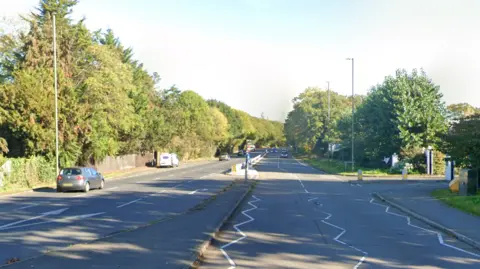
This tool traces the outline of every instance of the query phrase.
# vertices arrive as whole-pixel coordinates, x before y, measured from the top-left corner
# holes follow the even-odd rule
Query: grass
[[[331,174],[335,174],[347,176],[356,176],[359,169],[362,170],[363,176],[385,176],[394,174],[398,175],[398,173],[393,173],[389,171],[389,169],[374,168],[370,168],[362,167],[355,166],[355,171],[351,172],[351,164],[347,164],[346,169],[348,171],[345,171],[345,163],[337,160],[320,159],[316,158],[311,158],[304,156],[300,156],[305,162],[327,173]]]
[[[432,196],[441,201],[452,207],[477,216],[480,216],[480,191],[477,195],[469,196],[461,196],[456,193],[452,193],[449,189],[440,189],[434,190],[431,194]]]

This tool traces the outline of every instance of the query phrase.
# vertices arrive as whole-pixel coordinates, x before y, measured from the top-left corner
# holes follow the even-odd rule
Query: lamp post
[[[352,146],[351,158],[352,164],[352,171],[354,171],[354,113],[355,109],[354,102],[354,58],[347,58],[345,59],[351,61],[352,65],[352,74],[351,72],[352,78],[352,142],[351,140]]]
[[[54,64],[54,80],[55,102],[55,141],[56,147],[55,151],[56,157],[56,170],[57,176],[59,173],[59,136],[58,115],[58,98],[57,77],[57,58],[56,37],[56,24],[55,13],[52,13],[53,23],[53,42]]]

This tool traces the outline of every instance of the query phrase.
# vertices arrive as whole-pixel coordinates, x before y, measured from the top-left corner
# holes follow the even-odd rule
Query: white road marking
[[[231,269],[236,268],[236,263],[232,260],[224,249],[231,245],[232,245],[248,237],[243,231],[238,228],[238,227],[253,221],[255,220],[254,218],[247,214],[247,212],[257,209],[258,207],[253,204],[254,203],[260,201],[260,199],[259,199],[253,195],[251,196],[256,200],[248,202],[248,204],[253,207],[252,208],[242,211],[242,214],[248,218],[250,219],[248,220],[243,222],[235,225],[233,226],[236,231],[241,234],[242,237],[239,238],[230,242],[230,243],[223,245],[220,249],[223,254],[230,264],[231,266],[228,268]]]
[[[176,188],[182,186],[182,184],[179,184],[175,186],[172,188]]]
[[[85,193],[81,194],[80,194],[73,196],[74,198],[79,197],[85,196],[87,194]]]
[[[75,216],[68,217],[58,220],[49,220],[41,222],[27,224],[9,227],[4,229],[0,229],[1,230],[5,230],[21,228],[39,225],[48,223],[57,222],[57,223],[60,222],[68,220],[78,220],[87,218],[95,216],[106,213],[104,212],[98,212],[100,213],[87,214]]]
[[[385,212],[391,215],[404,218],[407,220],[407,225],[424,231],[432,234],[436,234],[439,242],[442,245],[470,255],[480,258],[480,255],[456,247],[445,243],[443,237],[441,233],[433,230],[426,229],[422,227],[417,226],[411,223],[411,218],[408,216],[391,212],[389,211],[390,207],[382,204],[376,203],[374,198],[370,199],[370,203],[376,205],[381,206],[386,208]]]
[[[308,202],[318,199],[319,198],[310,198],[309,200],[308,198]]]
[[[193,180],[189,180],[189,181],[186,182],[188,183],[193,182],[191,181]]]
[[[200,191],[206,191],[209,189],[198,189],[189,193],[191,195],[196,193]]]
[[[322,223],[326,224],[330,226],[338,229],[341,230],[340,234],[339,234],[333,239],[337,242],[343,245],[345,245],[357,251],[362,253],[363,255],[359,261],[354,267],[354,269],[357,269],[365,260],[368,254],[368,253],[351,245],[344,242],[339,239],[339,238],[347,232],[347,230],[343,228],[333,224],[329,222],[327,222],[332,216],[332,214],[326,212],[322,212],[328,216],[322,220],[321,219]]]
[[[19,224],[37,219],[47,216],[58,215],[62,213],[67,210],[69,209],[67,208],[61,208],[63,209],[59,209],[43,213],[37,216],[27,219],[14,222],[0,226],[0,230],[3,230],[10,227],[15,226]]]
[[[143,199],[144,198],[141,198],[134,200],[121,205],[117,206],[117,208],[121,208],[123,207],[139,201]]]
[[[17,210],[21,210],[33,207],[38,206],[38,204],[33,204],[25,206],[24,206],[17,209]]]

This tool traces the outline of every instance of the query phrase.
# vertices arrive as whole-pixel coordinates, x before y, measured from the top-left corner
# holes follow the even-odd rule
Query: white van
[[[174,153],[161,153],[158,160],[157,161],[157,167],[178,167],[179,165],[179,160],[176,154]]]

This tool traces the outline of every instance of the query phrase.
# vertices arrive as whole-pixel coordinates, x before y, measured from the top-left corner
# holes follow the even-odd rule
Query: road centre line
[[[233,226],[236,231],[241,234],[241,237],[235,240],[234,240],[227,244],[223,245],[220,249],[222,253],[231,265],[229,268],[230,269],[236,268],[236,264],[235,263],[229,256],[225,250],[228,246],[232,245],[248,237],[239,227],[255,220],[256,219],[247,214],[247,212],[257,209],[258,207],[253,204],[254,203],[260,201],[260,199],[253,195],[251,196],[256,200],[248,202],[248,204],[253,207],[252,208],[242,211],[241,213],[249,219],[241,223],[237,224]]]
[[[444,242],[444,241],[443,237],[441,233],[433,230],[431,230],[411,224],[411,218],[408,216],[391,212],[389,211],[390,207],[382,204],[376,203],[374,198],[370,199],[370,203],[379,206],[386,207],[385,212],[391,215],[397,216],[398,217],[405,218],[407,221],[407,225],[424,231],[432,234],[436,234],[439,242],[442,245],[470,255],[475,257],[480,258],[480,255],[465,250],[451,245]]]
[[[340,240],[339,238],[344,235],[347,231],[347,230],[343,228],[333,224],[329,222],[327,222],[332,216],[332,214],[323,211],[323,213],[327,215],[328,216],[321,220],[321,222],[325,224],[340,230],[342,231],[333,239],[337,242],[343,245],[345,245],[357,251],[362,253],[363,255],[356,265],[355,264],[354,269],[357,269],[365,260],[368,255],[368,253],[360,249],[359,249],[352,245],[346,243]]]
[[[124,204],[117,206],[117,208],[121,208],[123,207],[139,201],[143,199],[144,198],[141,198],[134,200]]]

